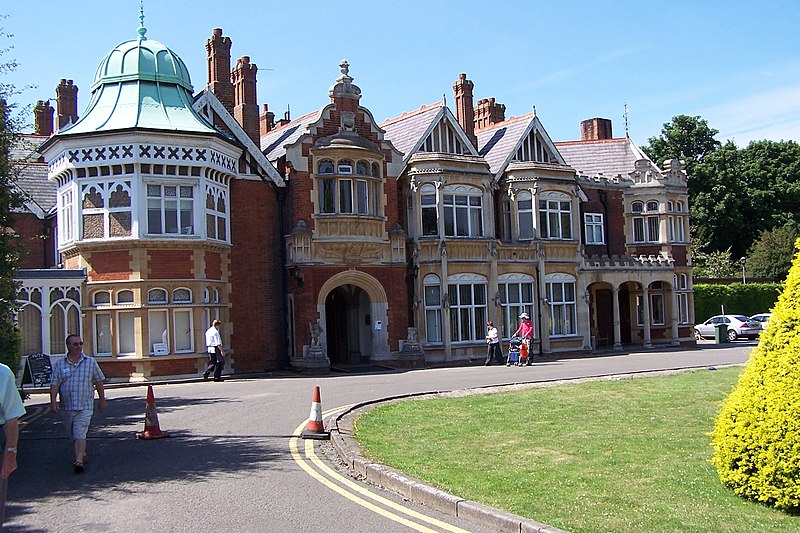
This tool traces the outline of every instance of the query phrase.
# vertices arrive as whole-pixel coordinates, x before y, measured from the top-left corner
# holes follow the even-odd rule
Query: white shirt
[[[217,328],[212,325],[205,333],[206,344],[208,353],[215,353],[215,347],[220,346],[221,348],[222,344],[221,337]]]
[[[498,331],[496,327],[492,327],[488,329],[488,333],[487,337],[491,340],[490,341],[491,344],[495,344],[499,342],[499,336]]]

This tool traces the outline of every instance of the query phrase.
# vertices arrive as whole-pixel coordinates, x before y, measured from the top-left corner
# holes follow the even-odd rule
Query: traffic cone
[[[170,436],[169,434],[160,430],[160,429],[152,385],[148,386],[146,405],[145,418],[145,427],[143,432],[136,432],[136,439],[143,439],[147,440],[165,438]]]
[[[311,439],[326,440],[330,438],[330,432],[325,432],[322,416],[322,411],[319,386],[315,386],[309,418],[306,427],[301,433],[301,437],[305,439]]]

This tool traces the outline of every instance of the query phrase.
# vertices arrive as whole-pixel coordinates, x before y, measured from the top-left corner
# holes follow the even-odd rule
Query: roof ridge
[[[519,122],[525,120],[529,120],[535,117],[534,112],[530,112],[523,115],[516,117],[512,116],[507,118],[501,122],[494,123],[489,126],[482,128],[476,132],[476,134],[495,129],[499,127],[507,126],[511,123]]]
[[[419,108],[415,110],[407,112],[403,112],[400,116],[389,118],[378,124],[381,128],[412,117],[434,108],[438,108],[445,107],[440,100],[434,103],[426,105],[423,105]]]
[[[577,140],[565,141],[554,141],[554,144],[558,145],[562,145],[591,144],[599,144],[615,142],[626,141],[629,139],[626,137],[617,137],[619,138],[603,139]]]

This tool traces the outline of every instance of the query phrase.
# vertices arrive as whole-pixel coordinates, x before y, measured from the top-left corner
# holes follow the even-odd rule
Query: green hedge
[[[782,289],[782,283],[733,283],[725,285],[719,284],[703,284],[694,284],[695,312],[695,321],[700,324],[713,315],[721,314],[721,305],[724,306],[725,314],[739,314],[750,316],[755,314],[769,312],[775,304]]]

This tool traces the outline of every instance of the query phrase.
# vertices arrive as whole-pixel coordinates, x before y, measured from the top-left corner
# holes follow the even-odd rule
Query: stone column
[[[642,292],[643,327],[643,337],[644,341],[643,346],[646,348],[652,348],[651,335],[650,307],[649,302],[649,290],[647,286],[643,285]]]
[[[619,286],[613,286],[612,301],[613,325],[613,346],[615,350],[622,350],[621,337],[621,328],[619,304]]]

